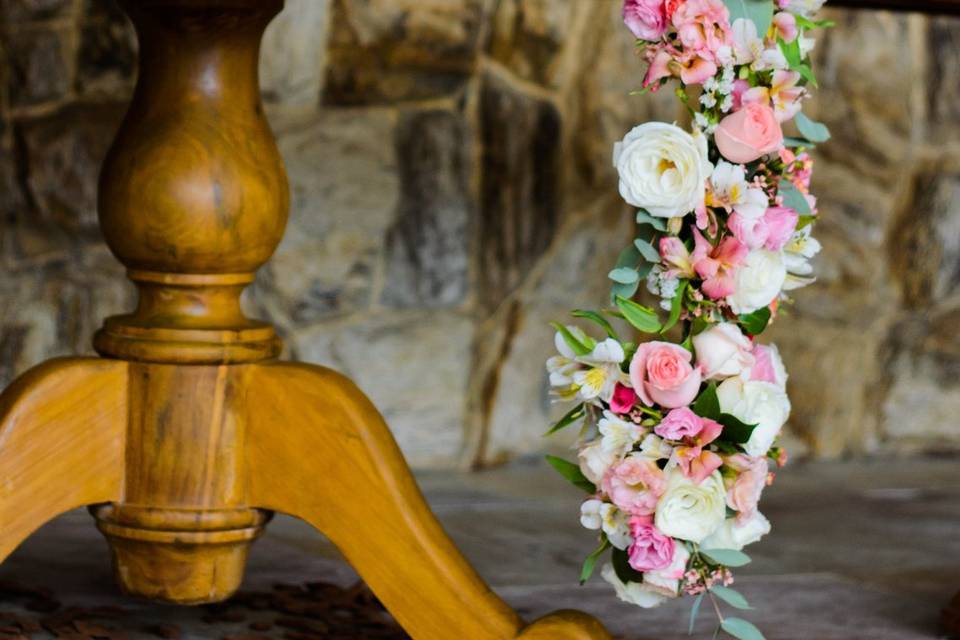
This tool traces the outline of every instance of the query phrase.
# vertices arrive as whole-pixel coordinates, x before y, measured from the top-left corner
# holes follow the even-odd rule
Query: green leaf
[[[615,303],[618,297],[628,299],[633,297],[636,293],[639,287],[639,281],[631,284],[625,284],[615,283],[611,288],[611,303]]]
[[[651,226],[661,232],[667,232],[667,224],[664,219],[653,216],[643,209],[637,211],[636,220],[637,224],[646,224]]]
[[[815,147],[814,143],[802,138],[788,137],[784,137],[783,142],[784,146],[793,148],[802,147]]]
[[[546,460],[558,473],[577,487],[590,494],[596,493],[596,486],[583,475],[578,465],[552,455],[547,455]]]
[[[592,350],[592,347],[586,345],[573,335],[567,327],[555,322],[549,323],[554,329],[560,333],[566,343],[576,355],[581,356],[589,354]]]
[[[721,438],[728,441],[740,444],[748,442],[753,432],[757,426],[756,424],[749,425],[744,423],[734,416],[726,413],[721,413],[717,421],[725,427],[721,434]]]
[[[620,267],[612,270],[608,273],[608,278],[619,284],[632,284],[639,281],[639,275],[636,270],[628,267]]]
[[[736,19],[745,18],[753,21],[756,26],[758,35],[762,40],[770,27],[773,15],[774,3],[769,0],[723,0],[730,13],[729,19],[731,26]]]
[[[740,551],[729,549],[711,549],[707,550],[701,549],[699,553],[717,564],[729,567],[738,567],[746,565],[751,561],[750,557]]]
[[[661,328],[661,324],[657,315],[654,311],[622,296],[617,296],[616,300],[616,304],[626,320],[635,328],[642,332],[649,333],[657,333]]]
[[[803,215],[799,217],[797,225],[797,230],[800,230],[816,221],[817,216],[811,215]]]
[[[744,596],[737,591],[733,589],[719,585],[715,585],[709,589],[716,596],[731,606],[743,610],[748,610],[752,609]]]
[[[695,402],[693,406],[693,411],[698,415],[702,417],[716,420],[721,416],[721,411],[717,394],[716,385],[716,381],[711,381]]]
[[[659,263],[661,259],[658,249],[652,244],[642,238],[638,238],[634,240],[634,245],[646,261],[653,263]]]
[[[795,209],[799,215],[804,215],[812,213],[810,206],[803,194],[788,180],[784,179],[780,181],[778,193],[783,198],[783,205]]]
[[[796,21],[798,25],[805,29],[826,28],[835,26],[835,24],[832,20],[826,19],[818,21],[814,21],[801,15],[795,15]]]
[[[815,87],[815,88],[819,86],[815,75],[811,68],[808,64],[805,63],[798,66],[795,70],[799,72],[802,77],[806,79],[809,83]]]
[[[628,550],[613,548],[611,556],[612,563],[618,578],[625,584],[631,582],[642,582],[643,578],[643,574],[632,568],[629,564]]]
[[[799,132],[807,139],[815,143],[820,143],[825,142],[830,139],[830,133],[828,128],[821,123],[812,120],[801,111],[796,114],[795,119],[795,123]]]
[[[619,343],[620,339],[617,333],[613,327],[600,313],[590,310],[577,309],[571,312],[574,317],[586,319],[595,323],[605,330],[608,336],[618,341]]]
[[[729,617],[722,622],[721,626],[724,631],[739,640],[765,640],[763,634],[751,623],[741,618]]]
[[[550,435],[583,418],[586,414],[585,405],[581,403],[572,409],[555,423],[545,435]]]
[[[701,605],[705,595],[704,593],[701,593],[695,600],[692,606],[690,614],[690,618],[688,630],[688,635],[692,635],[694,630],[695,624],[699,611]]]
[[[601,534],[601,545],[585,559],[581,569],[579,582],[582,585],[590,578],[594,570],[597,561],[604,551],[606,551],[611,545],[605,534]]]
[[[671,304],[671,310],[667,322],[660,331],[661,334],[665,333],[677,324],[683,308],[682,304],[688,284],[688,280],[681,280]]]
[[[739,316],[739,321],[742,328],[751,335],[755,336],[760,334],[766,327],[771,317],[771,311],[769,307],[763,307],[749,314],[743,314]]]
[[[791,69],[795,70],[803,63],[801,50],[799,44],[799,38],[795,38],[792,42],[785,42],[782,38],[778,38],[779,47]]]

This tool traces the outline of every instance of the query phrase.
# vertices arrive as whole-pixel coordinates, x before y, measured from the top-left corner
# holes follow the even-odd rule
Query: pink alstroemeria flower
[[[776,30],[777,36],[788,43],[793,42],[797,37],[799,33],[797,25],[796,17],[791,13],[784,11],[775,14],[772,20],[772,23]]]
[[[684,84],[691,85],[701,84],[710,78],[715,76],[718,69],[717,65],[708,55],[701,51],[691,50],[683,53],[677,60],[680,70],[680,77]]]
[[[702,287],[703,292],[712,299],[721,299],[733,293],[735,286],[733,275],[736,268],[740,266],[748,254],[749,250],[747,246],[734,237],[730,236],[721,241],[717,247],[713,247],[697,229],[693,227],[693,232],[695,239],[695,246],[692,256],[695,271],[704,281]]]
[[[703,427],[697,435],[685,439],[685,446],[677,447],[674,451],[674,457],[684,475],[698,485],[723,464],[723,459],[717,454],[703,448],[718,438],[723,429],[722,425],[710,419],[701,418]]]
[[[661,47],[652,52],[648,51],[647,59],[649,66],[642,84],[644,88],[651,87],[650,91],[657,91],[659,88],[659,81],[672,76],[671,64],[673,63],[674,57],[670,50],[665,47]]]
[[[690,252],[679,238],[675,236],[663,236],[659,242],[659,252],[662,260],[670,267],[666,272],[670,277],[681,278],[692,278],[695,274]]]
[[[801,76],[797,71],[777,70],[773,73],[771,87],[753,87],[743,93],[741,99],[742,104],[756,103],[772,105],[775,117],[778,122],[785,122],[791,119],[800,111],[806,91],[804,87],[798,86]]]

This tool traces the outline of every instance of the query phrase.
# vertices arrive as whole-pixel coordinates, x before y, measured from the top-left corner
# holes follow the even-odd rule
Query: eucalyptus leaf
[[[649,225],[661,232],[667,232],[667,224],[664,219],[653,216],[643,209],[639,209],[636,216],[636,222],[639,224],[644,224]]]
[[[659,332],[662,326],[656,313],[652,310],[622,296],[616,297],[616,304],[623,315],[624,319],[639,331],[647,333],[655,333]]]
[[[756,336],[760,334],[767,326],[771,317],[771,311],[769,307],[763,307],[749,314],[743,314],[739,316],[739,321],[742,328],[751,335]]]
[[[608,274],[608,278],[619,284],[632,284],[639,281],[640,278],[638,273],[635,269],[627,267],[621,267],[611,270]]]
[[[799,215],[804,215],[812,213],[810,206],[803,194],[797,189],[793,183],[785,179],[780,181],[778,194],[783,198],[783,205],[795,209]]]
[[[815,147],[815,144],[812,142],[803,138],[789,137],[784,137],[783,142],[784,146],[793,148],[802,147]]]
[[[558,457],[551,455],[547,455],[546,460],[558,473],[574,485],[589,494],[596,494],[596,486],[583,475],[578,465]]]
[[[659,263],[661,259],[660,253],[656,247],[648,241],[642,238],[638,238],[634,240],[634,245],[644,259],[651,263]]]
[[[592,346],[587,345],[582,342],[565,326],[559,323],[552,322],[551,325],[555,330],[559,332],[566,343],[576,355],[581,356],[589,354],[592,350]]]
[[[695,599],[691,609],[688,631],[688,635],[692,635],[701,604],[706,594],[702,593]]]
[[[721,625],[723,631],[740,640],[765,640],[763,634],[751,623],[741,618],[729,617],[724,619]]]
[[[695,413],[702,417],[716,420],[721,416],[721,411],[715,381],[711,381],[705,389],[696,400],[692,408]]]
[[[585,559],[581,569],[579,582],[582,585],[590,578],[594,570],[596,563],[599,558],[611,545],[605,534],[601,534],[601,545]]]
[[[581,403],[573,408],[555,423],[545,435],[550,435],[583,418],[586,414],[585,405]]]
[[[715,585],[708,590],[716,596],[731,606],[743,610],[748,610],[752,609],[744,596],[734,589],[720,585]]]
[[[831,138],[830,133],[828,128],[823,124],[812,120],[801,111],[796,114],[795,119],[795,123],[799,132],[807,139],[815,143],[820,143],[825,142]]]
[[[774,3],[769,0],[723,0],[730,13],[729,19],[731,26],[736,19],[745,18],[753,21],[756,26],[758,36],[763,39],[769,28],[772,20],[774,7]]]
[[[590,310],[577,309],[571,312],[574,317],[586,319],[591,321],[603,328],[609,337],[618,341],[621,341],[617,333],[611,324],[600,313]]]
[[[631,245],[625,248],[618,256],[618,258],[615,264],[615,268],[627,267],[634,268],[641,262],[641,256],[635,247]]]
[[[750,557],[740,551],[729,549],[701,549],[699,553],[716,563],[725,566],[734,568],[746,565],[751,561]]]
[[[639,288],[639,280],[631,284],[624,284],[616,283],[611,286],[611,303],[615,304],[617,299],[621,297],[627,299],[632,298],[636,293]]]

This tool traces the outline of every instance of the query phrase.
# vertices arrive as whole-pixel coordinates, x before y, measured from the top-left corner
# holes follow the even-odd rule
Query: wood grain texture
[[[0,561],[7,557],[31,532],[60,513],[89,504],[120,499],[123,481],[124,449],[127,410],[126,363],[92,358],[69,358],[49,361],[26,372],[0,394]]]
[[[391,434],[377,410],[350,380],[331,370],[313,365],[276,363],[256,366],[247,400],[251,505],[296,515],[316,527],[336,545],[410,635],[418,640],[535,638],[608,639],[602,625],[584,614],[560,614],[523,631],[523,622],[477,575],[442,529],[423,498]]]

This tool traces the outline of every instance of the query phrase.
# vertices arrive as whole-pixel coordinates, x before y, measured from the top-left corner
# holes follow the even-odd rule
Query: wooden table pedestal
[[[418,639],[609,639],[601,624],[585,614],[562,610],[528,626],[488,588],[457,550],[429,510],[379,412],[349,379],[324,367],[275,361],[281,346],[271,325],[244,317],[238,297],[280,242],[287,217],[288,191],[283,165],[260,104],[257,76],[259,42],[265,26],[282,7],[282,0],[127,0],[122,3],[135,24],[140,43],[140,75],[129,112],[105,161],[100,182],[99,212],[104,238],[139,290],[139,302],[133,313],[107,319],[93,341],[100,358],[66,358],[46,362],[25,373],[0,395],[0,561],[36,528],[60,513],[88,504],[111,547],[117,581],[128,594],[176,603],[209,603],[229,597],[240,583],[249,546],[261,534],[273,510],[291,514],[314,525],[338,547],[409,634]]]

